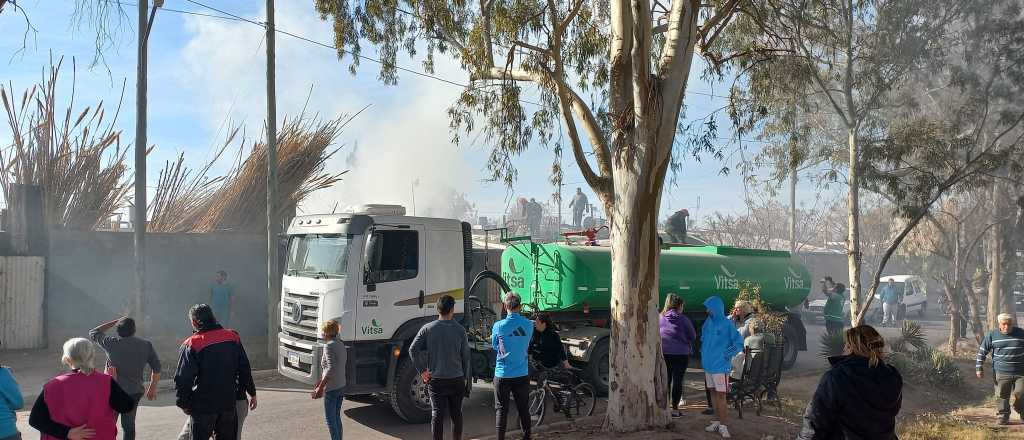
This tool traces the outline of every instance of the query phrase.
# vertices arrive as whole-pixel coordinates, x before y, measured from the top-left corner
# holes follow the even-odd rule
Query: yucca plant
[[[908,320],[904,320],[901,328],[900,335],[894,338],[889,339],[888,344],[892,352],[906,353],[912,348],[916,351],[924,350],[930,348],[927,343],[927,339],[919,322]]]

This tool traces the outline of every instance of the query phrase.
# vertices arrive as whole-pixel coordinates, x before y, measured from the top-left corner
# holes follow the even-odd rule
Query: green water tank
[[[730,306],[735,299],[742,284],[759,285],[762,300],[779,310],[799,304],[808,296],[812,282],[809,273],[804,266],[787,252],[718,246],[676,247],[661,251],[659,277],[660,307],[668,293],[675,293],[683,297],[691,311],[697,309],[708,296],[718,295]],[[566,312],[583,310],[585,304],[591,311],[607,310],[610,306],[611,268],[611,249],[606,247],[519,242],[511,244],[502,254],[501,274],[513,291],[519,294],[530,311]]]

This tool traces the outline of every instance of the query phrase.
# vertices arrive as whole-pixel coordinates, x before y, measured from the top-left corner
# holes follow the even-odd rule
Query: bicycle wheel
[[[584,416],[589,416],[593,415],[597,403],[595,390],[591,384],[587,383],[582,383],[572,388],[571,398],[572,402],[568,402],[569,409],[574,417]]]
[[[529,397],[529,412],[533,426],[538,426],[543,422],[546,412],[546,401],[547,394],[541,386],[531,391]]]

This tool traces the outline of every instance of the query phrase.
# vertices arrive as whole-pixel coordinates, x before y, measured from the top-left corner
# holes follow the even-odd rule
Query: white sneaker
[[[708,426],[705,429],[706,432],[714,432],[718,431],[721,425],[722,424],[718,421],[712,421],[712,423]]]
[[[731,438],[731,436],[726,426],[727,425],[719,425],[718,428],[718,433],[724,438]]]

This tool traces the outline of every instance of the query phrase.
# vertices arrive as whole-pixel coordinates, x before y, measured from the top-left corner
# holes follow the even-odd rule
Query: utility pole
[[[277,336],[279,324],[279,313],[280,297],[278,259],[278,238],[279,220],[277,214],[278,196],[277,163],[276,97],[275,76],[275,23],[274,0],[266,0],[267,13],[266,34],[267,125],[267,271],[268,284],[267,307],[267,356],[271,359],[277,359]]]
[[[146,160],[148,147],[147,136],[148,40],[155,16],[156,9],[162,6],[163,0],[155,0],[154,5],[147,16],[149,0],[138,0],[137,81],[136,116],[135,163],[134,203],[135,207],[133,220],[135,280],[135,296],[132,302],[132,312],[137,320],[142,321],[143,327],[146,320],[145,309],[145,266],[147,202],[146,190],[147,174]]]

